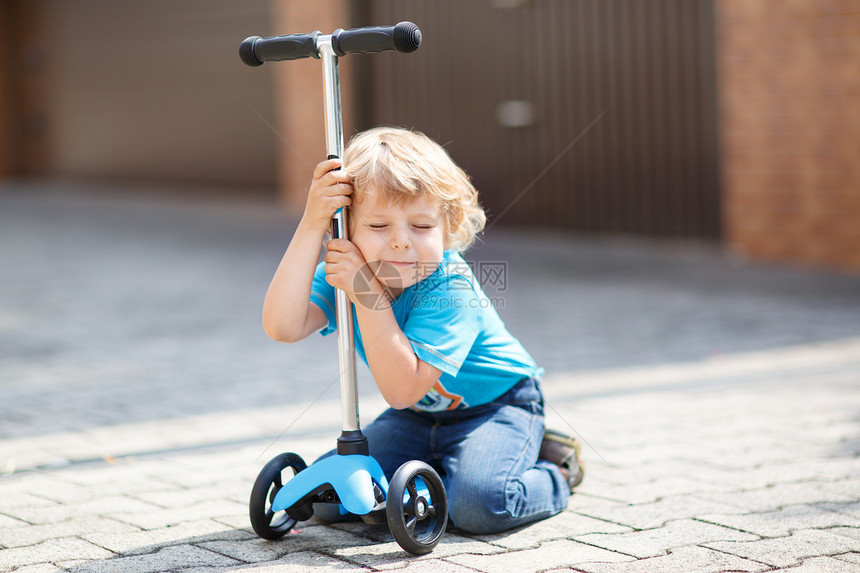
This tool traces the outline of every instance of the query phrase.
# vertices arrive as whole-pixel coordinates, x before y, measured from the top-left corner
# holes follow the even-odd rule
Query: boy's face
[[[402,289],[415,284],[433,273],[442,261],[445,241],[445,224],[443,215],[437,202],[425,194],[404,202],[385,204],[373,189],[367,189],[352,206],[351,233],[350,239],[359,249],[383,285],[399,293]]]

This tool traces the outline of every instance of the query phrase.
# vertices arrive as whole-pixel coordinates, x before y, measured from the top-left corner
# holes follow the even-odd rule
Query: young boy
[[[485,215],[467,175],[455,164],[443,148],[422,134],[397,128],[376,128],[353,137],[342,159],[325,160],[316,167],[303,217],[266,294],[263,321],[268,336],[283,342],[296,342],[315,332],[335,332],[334,288],[343,289],[354,306],[356,348],[390,408],[364,429],[370,452],[389,478],[402,463],[415,458],[427,462],[442,475],[449,501],[449,517],[453,526],[472,533],[493,533],[554,515],[565,508],[573,488],[582,478],[578,441],[558,433],[544,431],[543,398],[538,381],[543,372],[505,326],[459,253],[468,248],[485,225]],[[323,263],[316,264],[333,212],[342,207],[349,208],[350,239],[328,240]]]

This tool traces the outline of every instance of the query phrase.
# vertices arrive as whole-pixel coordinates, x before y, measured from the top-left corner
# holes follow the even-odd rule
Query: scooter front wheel
[[[389,486],[386,507],[387,519],[390,531],[400,546],[408,552],[417,555],[429,553],[435,548],[446,528],[448,519],[447,496],[441,479],[435,470],[424,462],[414,460],[405,463],[396,471]]]
[[[262,538],[270,540],[276,540],[289,532],[298,522],[285,511],[274,512],[272,508],[272,503],[279,490],[295,475],[308,467],[301,457],[293,453],[283,453],[270,460],[264,467],[259,474],[252,489],[249,506],[250,521],[255,532]],[[286,480],[284,470],[291,470],[292,474],[286,473]]]

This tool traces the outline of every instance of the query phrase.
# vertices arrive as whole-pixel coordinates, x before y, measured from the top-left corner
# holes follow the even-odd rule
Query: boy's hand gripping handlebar
[[[403,21],[394,26],[365,27],[346,30],[338,30],[331,34],[331,46],[335,54],[339,56],[354,53],[368,53],[394,50],[407,53],[415,51],[420,46],[422,37],[419,29],[414,23]],[[250,66],[258,66],[267,61],[294,60],[311,57],[320,58],[318,39],[324,36],[318,31],[307,34],[294,34],[262,38],[258,36],[252,36],[243,41],[240,46],[240,56],[243,62]]]

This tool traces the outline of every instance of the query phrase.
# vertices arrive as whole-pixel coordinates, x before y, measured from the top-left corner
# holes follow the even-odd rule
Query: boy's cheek
[[[364,245],[364,242],[360,236],[354,239],[353,243],[356,247],[358,254],[360,254],[363,260],[369,262],[378,259],[373,252]],[[365,246],[365,248],[361,247]]]

